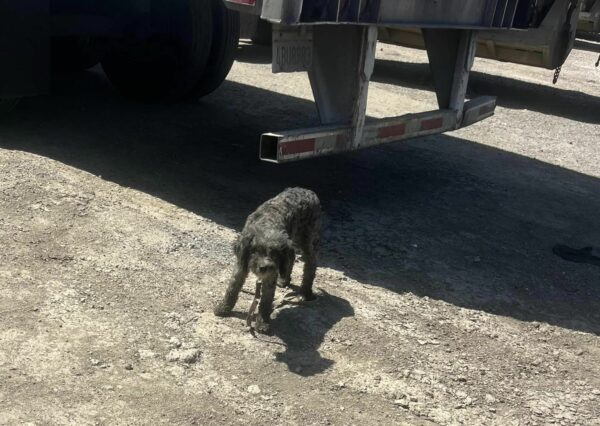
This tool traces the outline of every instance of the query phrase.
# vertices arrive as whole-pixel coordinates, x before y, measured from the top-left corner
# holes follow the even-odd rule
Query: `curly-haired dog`
[[[280,194],[264,203],[253,213],[249,216],[241,233],[234,244],[234,249],[237,259],[235,272],[229,283],[224,299],[214,310],[216,316],[225,316],[230,314],[238,299],[239,293],[249,272],[253,272],[258,278],[262,292],[256,324],[256,329],[260,332],[268,332],[276,285],[289,286],[295,259],[295,246],[302,251],[305,264],[300,294],[306,300],[314,300],[312,287],[316,271],[316,260],[320,234],[320,223],[321,209],[319,200],[314,192],[300,188],[289,188]]]

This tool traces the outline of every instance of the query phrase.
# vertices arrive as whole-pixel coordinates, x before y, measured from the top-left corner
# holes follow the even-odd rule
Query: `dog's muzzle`
[[[255,271],[253,271],[258,278],[264,281],[268,281],[271,277],[272,279],[277,272],[276,264],[270,262],[266,262],[260,264],[256,266]]]

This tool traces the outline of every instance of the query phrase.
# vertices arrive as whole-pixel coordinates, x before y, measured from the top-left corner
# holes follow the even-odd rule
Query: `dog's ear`
[[[238,237],[234,243],[233,248],[235,254],[240,264],[246,267],[248,262],[248,260],[250,253],[250,248],[253,238],[252,234],[245,234],[241,233]]]

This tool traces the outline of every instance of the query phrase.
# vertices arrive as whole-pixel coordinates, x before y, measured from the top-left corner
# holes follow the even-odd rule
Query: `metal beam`
[[[457,115],[457,122],[460,123],[462,118],[462,110],[466,93],[470,71],[472,67],[475,53],[475,45],[476,37],[473,31],[467,30],[423,29],[423,33],[438,102],[440,109],[453,109]]]
[[[261,136],[260,159],[264,161],[276,163],[283,163],[361,149],[378,145],[441,133],[453,130],[459,127],[470,125],[489,117],[494,114],[497,100],[493,97],[483,97],[467,102],[464,106],[464,119],[458,123],[455,111],[446,109],[383,119],[371,121],[364,125],[362,143],[358,145],[350,144],[353,130],[351,126],[338,125],[317,127],[290,131],[266,133]]]

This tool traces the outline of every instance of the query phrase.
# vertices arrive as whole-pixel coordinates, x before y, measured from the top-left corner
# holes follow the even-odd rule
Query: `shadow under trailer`
[[[274,73],[308,72],[320,122],[315,127],[266,133],[261,136],[260,159],[271,162],[281,163],[370,147],[375,145],[456,130],[494,115],[496,100],[492,97],[464,98],[477,46],[477,33],[482,31],[500,34],[524,33],[536,29],[543,22],[535,12],[538,0],[161,0],[94,0],[85,2],[74,0],[0,0],[0,109],[11,109],[20,97],[49,93],[51,73],[57,70],[85,69],[100,63],[112,84],[125,96],[144,101],[175,102],[204,96],[214,91],[225,80],[234,60],[240,33],[240,12],[258,16],[272,27],[272,69]],[[381,30],[419,28],[427,52],[438,104],[432,111],[374,120],[366,119],[367,94],[375,60],[376,45]],[[551,7],[554,1],[545,0],[544,7]]]

